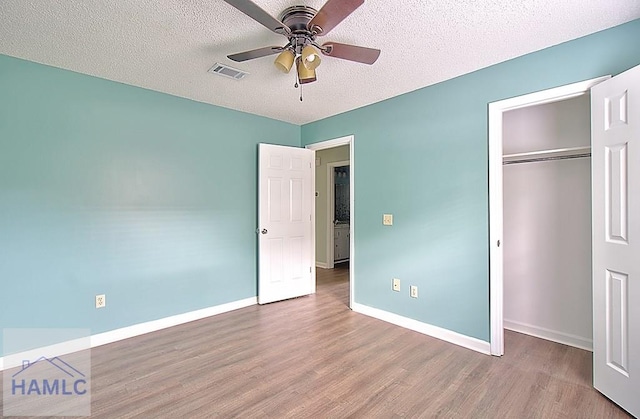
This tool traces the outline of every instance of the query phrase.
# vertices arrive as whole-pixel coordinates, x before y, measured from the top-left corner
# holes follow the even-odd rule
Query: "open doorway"
[[[321,292],[325,287],[351,307],[354,300],[353,273],[354,239],[354,205],[353,192],[354,186],[353,145],[353,135],[313,144],[306,147],[316,151],[315,176],[315,231],[314,237],[316,264],[316,276],[317,292]]]
[[[325,223],[328,228],[325,233],[316,235],[316,242],[318,246],[316,256],[316,266],[327,269],[331,269],[341,265],[348,264],[350,253],[349,239],[350,223],[350,204],[349,200],[350,174],[350,169],[348,157],[348,146],[341,146],[333,149],[322,150],[316,154],[316,160],[324,158],[329,160],[344,157],[348,159],[335,162],[328,162],[317,167],[317,172],[326,172],[326,184],[322,184],[316,176],[316,186],[318,191],[325,189],[326,202],[322,198],[322,194],[317,192],[316,203],[316,221],[325,207],[326,209]],[[327,251],[323,252],[321,247],[325,247]]]

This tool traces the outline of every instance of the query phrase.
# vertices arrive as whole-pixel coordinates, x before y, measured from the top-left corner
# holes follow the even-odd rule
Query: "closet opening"
[[[590,126],[590,95],[586,93],[569,99],[511,110],[503,113],[503,246],[504,324],[505,329],[592,351],[591,169],[590,152],[591,135]]]
[[[591,125],[590,88],[610,78],[605,76],[491,103],[488,107],[489,127],[489,257],[490,354],[497,356],[504,355],[504,327],[589,350],[592,344],[591,247],[590,129]]]

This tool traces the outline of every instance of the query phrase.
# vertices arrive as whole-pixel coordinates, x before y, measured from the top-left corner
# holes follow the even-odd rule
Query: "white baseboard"
[[[593,340],[587,338],[565,333],[515,321],[505,319],[503,320],[504,328],[506,329],[525,334],[559,343],[589,351],[593,351]]]
[[[16,367],[22,366],[24,360],[28,360],[32,361],[38,359],[43,356],[50,358],[84,350],[90,345],[90,337],[88,336],[84,338],[79,338],[47,346],[24,351],[11,356],[7,360],[7,357],[0,357],[0,371]]]
[[[322,262],[316,261],[316,267],[319,268],[325,269],[329,269],[329,265],[325,262]]]
[[[257,304],[257,297],[252,297],[245,299],[236,301],[195,311],[189,312],[135,325],[98,334],[91,336],[91,348],[148,333],[193,321],[238,309]]]
[[[93,335],[90,336],[90,347],[92,348],[122,340],[167,328],[242,308],[257,304],[257,297],[252,297],[245,299],[236,301],[181,314],[143,323],[138,324]],[[77,351],[78,346],[76,341],[71,341],[32,350],[21,353],[15,358],[26,359],[32,359],[38,356],[38,352],[42,353],[45,348],[48,353],[54,353],[59,356]],[[20,365],[5,365],[4,357],[0,357],[0,371],[18,366]]]
[[[353,311],[391,323],[444,341],[478,352],[485,354],[490,355],[490,343],[482,340],[464,335],[442,328],[425,323],[389,312],[364,305],[355,302],[352,306]]]

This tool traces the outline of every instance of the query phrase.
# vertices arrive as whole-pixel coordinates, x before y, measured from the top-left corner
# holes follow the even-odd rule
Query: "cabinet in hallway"
[[[349,258],[349,224],[336,224],[334,230],[334,244],[335,248],[334,255],[334,261],[337,262],[347,261]]]

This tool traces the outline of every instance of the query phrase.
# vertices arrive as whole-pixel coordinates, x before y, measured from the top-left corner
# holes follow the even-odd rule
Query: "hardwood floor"
[[[350,311],[348,307],[348,269],[340,268],[333,270],[318,270],[318,291],[316,295],[260,306],[250,307],[92,349],[92,418],[287,418],[419,418],[625,418],[629,416],[591,387],[591,353],[512,332],[505,332],[507,354],[501,358],[484,355]]]

